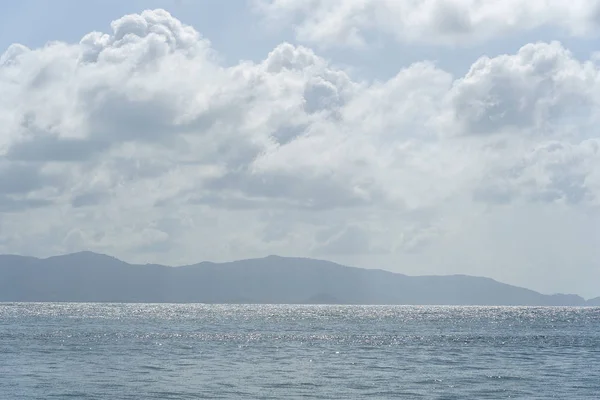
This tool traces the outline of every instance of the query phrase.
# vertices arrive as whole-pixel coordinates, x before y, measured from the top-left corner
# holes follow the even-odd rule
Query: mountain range
[[[275,256],[223,263],[204,262],[193,265],[174,267],[151,264],[142,265],[130,264],[109,256],[90,252],[81,252],[42,259],[15,255],[0,255],[0,302],[115,302],[228,303],[311,304],[395,304],[418,305],[517,305],[540,306],[600,306],[600,297],[587,301],[578,295],[564,294],[545,295],[535,291],[498,282],[493,279],[462,275],[434,276],[409,276],[389,271],[349,267],[326,261],[303,258],[292,258]]]

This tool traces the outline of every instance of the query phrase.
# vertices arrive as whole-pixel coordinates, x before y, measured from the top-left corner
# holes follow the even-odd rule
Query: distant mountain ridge
[[[327,261],[304,258],[293,258],[274,256],[223,263],[202,262],[198,264],[176,267],[150,264],[144,265],[130,264],[110,256],[89,252],[80,252],[43,259],[11,255],[0,255],[0,302],[117,302],[228,303],[314,304],[395,304],[418,305],[520,305],[543,306],[600,306],[600,297],[588,301],[577,295],[546,295],[527,289],[498,282],[492,279],[462,275],[434,276],[410,276],[386,271],[348,267]]]

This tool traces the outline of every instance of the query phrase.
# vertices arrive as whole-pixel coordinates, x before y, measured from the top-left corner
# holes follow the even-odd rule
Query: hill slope
[[[108,256],[87,252],[82,252],[43,259],[8,255],[0,256],[0,301],[138,302],[264,303],[408,304],[433,305],[586,305],[585,299],[575,295],[544,295],[534,291],[497,282],[491,279],[460,275],[444,276],[408,276],[380,270],[371,270],[348,267],[325,261],[301,258],[270,257],[217,264],[208,262],[176,268],[158,265],[133,265]]]

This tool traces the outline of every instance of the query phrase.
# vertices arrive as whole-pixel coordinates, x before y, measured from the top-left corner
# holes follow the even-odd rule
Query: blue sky
[[[365,267],[377,267],[410,274],[464,273],[485,276],[547,292],[575,292],[590,297],[597,294],[600,224],[600,141],[596,127],[600,116],[600,69],[597,55],[599,2],[582,0],[568,2],[443,0],[400,2],[390,0],[72,1],[28,1],[2,3],[0,13],[0,155],[0,252],[44,256],[86,249],[106,253],[134,262],[157,262],[174,265],[207,260],[220,261],[273,254],[318,257]]]
[[[104,1],[94,0],[82,2],[67,0],[46,1],[34,0],[4,3],[0,7],[0,48],[5,49],[12,43],[21,43],[30,47],[39,47],[52,40],[76,42],[84,35],[93,30],[104,32],[109,31],[109,22],[127,14],[138,13],[146,9],[164,8],[177,18],[193,26],[212,43],[227,64],[233,64],[241,60],[260,60],[278,44],[285,40],[296,44],[293,27],[275,27],[259,18],[253,2],[246,0],[215,1],[211,0],[136,0],[128,1],[108,0]],[[598,47],[598,39],[594,37],[574,39],[560,31],[542,28],[529,32],[520,32],[473,46],[456,46],[450,47],[433,45],[423,46],[400,43],[378,34],[377,46],[360,50],[332,48],[321,50],[320,54],[343,66],[349,66],[366,79],[386,79],[394,75],[398,69],[423,60],[435,61],[441,67],[457,75],[465,73],[473,61],[483,54],[490,56],[515,52],[525,43],[540,41],[561,40],[577,57],[585,58]]]

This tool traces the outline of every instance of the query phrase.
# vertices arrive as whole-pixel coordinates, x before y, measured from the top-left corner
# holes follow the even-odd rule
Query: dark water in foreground
[[[541,399],[600,399],[600,308],[412,307],[380,306],[272,306],[202,305],[44,304],[6,304],[0,304],[0,399],[139,399],[254,398],[259,399],[308,398],[332,399],[375,398],[501,399],[506,398]]]

